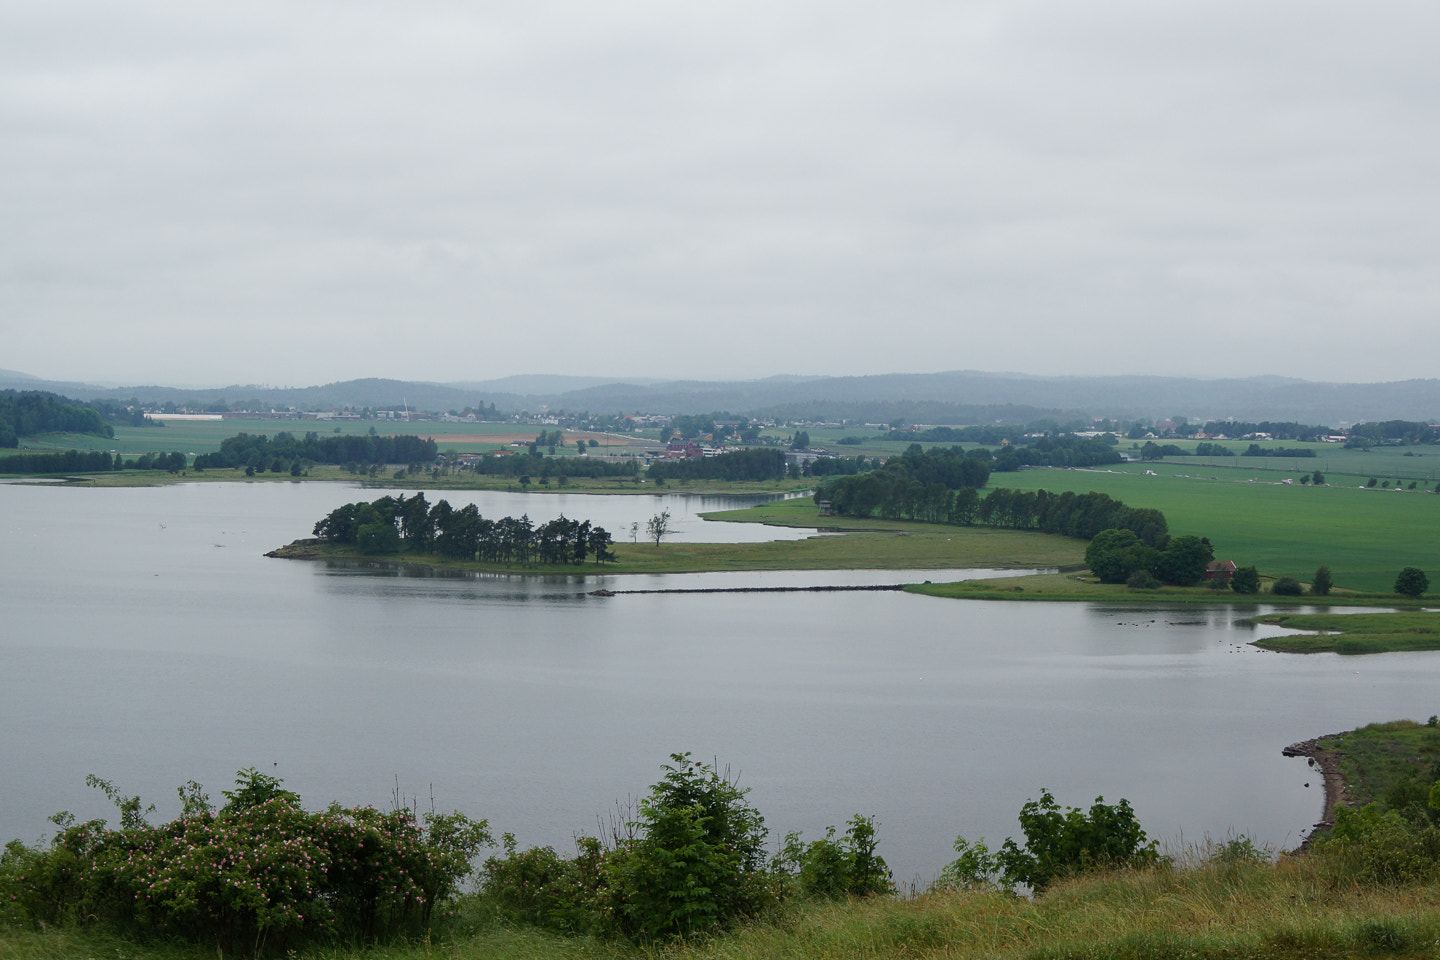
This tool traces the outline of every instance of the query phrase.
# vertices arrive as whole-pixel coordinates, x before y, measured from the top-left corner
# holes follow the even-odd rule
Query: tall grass
[[[1357,884],[1320,856],[1224,859],[1212,848],[1196,862],[1142,871],[1118,871],[1058,883],[1034,901],[988,890],[931,892],[905,899],[878,898],[828,904],[803,903],[719,938],[639,949],[593,939],[566,938],[489,922],[442,942],[313,951],[303,956],[321,959],[414,960],[442,957],[450,960],[575,958],[600,960],[645,957],[685,960],[861,960],[896,957],[977,958],[1048,960],[1091,958],[1244,958],[1434,957],[1440,940],[1440,888],[1434,884],[1387,886]],[[139,946],[89,934],[0,932],[0,958],[129,957],[139,960],[179,960],[216,956],[213,950]]]

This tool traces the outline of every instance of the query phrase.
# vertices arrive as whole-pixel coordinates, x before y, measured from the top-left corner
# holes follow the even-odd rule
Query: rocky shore
[[[1321,743],[1340,737],[1342,733],[1335,733],[1292,744],[1282,750],[1282,756],[1307,758],[1311,767],[1317,769],[1322,777],[1324,792],[1324,806],[1321,819],[1315,823],[1302,841],[1298,849],[1303,850],[1308,848],[1318,834],[1334,826],[1335,820],[1335,810],[1340,806],[1353,804],[1353,796],[1340,770],[1338,752],[1324,748]]]
[[[270,558],[305,559],[316,559],[323,555],[324,541],[317,538],[296,540],[289,544],[268,552],[263,555]]]

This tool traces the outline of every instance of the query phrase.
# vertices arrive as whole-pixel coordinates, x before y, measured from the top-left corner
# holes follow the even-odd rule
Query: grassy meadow
[[[1405,780],[1418,779],[1429,787],[1440,764],[1440,723],[1432,719],[1432,725],[1406,720],[1370,724],[1335,736],[1321,739],[1318,744],[1321,749],[1335,753],[1348,789],[1357,806],[1381,800]]]
[[[1157,508],[1165,514],[1172,535],[1191,534],[1210,538],[1217,558],[1257,567],[1264,577],[1290,576],[1307,583],[1319,565],[1330,566],[1336,587],[1388,594],[1400,569],[1410,565],[1440,575],[1440,495],[1415,491],[1332,485],[1319,487],[1250,480],[1236,475],[1207,471],[1200,477],[1192,469],[1147,467],[1113,471],[1039,469],[992,475],[990,485],[1029,490],[1103,492],[1132,506]],[[1156,469],[1157,476],[1144,476],[1144,469]]]
[[[1155,507],[1165,513],[1172,533],[1209,536],[1219,559],[1232,559],[1240,566],[1256,565],[1267,578],[1289,575],[1307,584],[1318,565],[1330,565],[1338,589],[1390,594],[1400,567],[1415,566],[1440,574],[1440,497],[1408,492],[1400,494],[1335,487],[1316,488],[1230,481],[1190,480],[1140,474],[1038,469],[991,476],[991,486],[1085,492],[1098,490],[1134,506]],[[975,582],[926,590],[942,595],[995,597],[1007,592],[1049,599],[1158,599],[1197,602],[1214,602],[1217,594],[1203,587],[1138,591],[1086,582],[1070,573],[994,583]],[[775,502],[712,516],[792,526],[826,526],[832,529],[916,530],[930,525],[873,519],[819,518],[813,501],[806,499]],[[996,532],[981,528],[935,527],[961,539]],[[1084,543],[1076,540],[1078,558],[1050,565],[1083,564]],[[1218,594],[1219,600],[1241,600],[1229,591]],[[1263,602],[1284,601],[1263,593]]]

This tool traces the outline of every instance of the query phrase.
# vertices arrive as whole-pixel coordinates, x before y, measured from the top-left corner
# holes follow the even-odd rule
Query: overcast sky
[[[1412,2],[927,2],[610,0],[606,2],[196,2],[15,0],[0,8],[0,367],[50,378],[129,383],[305,385],[366,376],[453,381],[533,372],[716,379],[970,369],[1051,374],[1287,375],[1320,380],[1373,381],[1440,376],[1440,4]]]

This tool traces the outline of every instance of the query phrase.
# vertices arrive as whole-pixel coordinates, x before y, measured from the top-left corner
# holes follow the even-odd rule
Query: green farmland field
[[[441,451],[453,450],[459,453],[481,453],[508,445],[511,440],[533,440],[544,427],[528,424],[502,423],[448,423],[429,421],[328,421],[277,419],[273,420],[171,421],[160,427],[116,426],[114,439],[78,434],[55,434],[25,438],[25,448],[42,451],[91,450],[115,451],[130,458],[144,453],[179,450],[189,455],[217,452],[222,441],[240,433],[273,437],[284,430],[302,438],[306,433],[358,435],[374,430],[381,435],[400,435],[435,436]],[[617,450],[625,445],[625,439],[616,436],[612,442]]]
[[[1252,445],[1249,441],[1222,441],[1216,444],[1236,451],[1233,457],[1176,457],[1164,459],[1157,464],[1127,464],[1126,469],[1142,468],[1175,473],[1217,475],[1220,470],[1247,476],[1276,479],[1284,477],[1295,478],[1319,470],[1330,483],[1364,484],[1371,477],[1393,483],[1398,479],[1432,487],[1440,480],[1440,447],[1415,445],[1376,447],[1369,450],[1343,448],[1340,444],[1273,441],[1258,442],[1260,448],[1311,449],[1316,456],[1303,458],[1262,456],[1252,457],[1238,455]],[[1139,458],[1140,445],[1125,441],[1118,449],[1128,455]],[[1159,441],[1193,451],[1197,441]]]
[[[1206,471],[1203,479],[1190,470],[1178,466],[1128,465],[1122,472],[1040,469],[992,475],[990,485],[1029,490],[1103,492],[1132,506],[1157,508],[1165,514],[1172,535],[1192,534],[1210,538],[1217,559],[1232,560],[1241,566],[1255,565],[1263,576],[1290,576],[1307,583],[1319,565],[1330,566],[1336,587],[1390,593],[1397,573],[1405,566],[1416,566],[1440,578],[1440,496],[1426,492],[1338,485],[1317,487],[1242,479],[1240,471]],[[1144,469],[1155,469],[1157,476],[1145,476]]]

